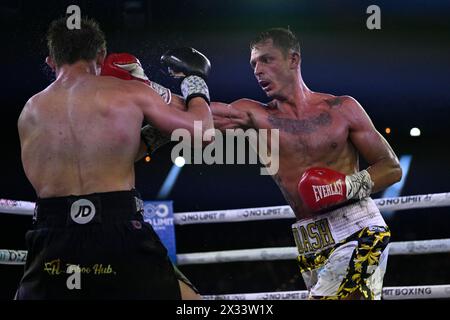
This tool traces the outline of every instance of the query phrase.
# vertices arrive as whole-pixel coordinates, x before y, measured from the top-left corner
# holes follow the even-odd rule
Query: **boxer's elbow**
[[[393,183],[399,182],[402,178],[403,174],[402,172],[402,168],[399,166],[394,169],[394,174],[393,172],[395,182]]]
[[[389,165],[389,172],[390,172],[389,176],[390,176],[392,180],[392,184],[399,182],[401,180],[403,173],[402,174],[402,169],[398,160],[395,156],[390,162]]]

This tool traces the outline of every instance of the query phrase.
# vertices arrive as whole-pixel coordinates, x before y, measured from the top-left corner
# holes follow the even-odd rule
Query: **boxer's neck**
[[[62,77],[75,77],[88,74],[95,75],[97,74],[97,70],[96,66],[95,61],[88,62],[83,60],[81,60],[69,65],[70,64],[65,64],[58,68],[57,68],[56,72],[57,76],[58,79]]]
[[[276,99],[280,103],[285,105],[289,105],[297,109],[307,105],[312,92],[306,85],[303,80],[300,70],[299,70],[296,76],[291,83],[284,88],[281,95],[285,98]]]

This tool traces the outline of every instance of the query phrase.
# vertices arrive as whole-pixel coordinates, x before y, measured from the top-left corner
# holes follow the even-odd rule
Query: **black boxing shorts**
[[[16,294],[16,299],[181,299],[178,282],[165,248],[151,226],[142,219],[143,205],[139,195],[135,190],[53,198],[37,199],[33,229],[27,232],[26,239],[28,253],[24,274]]]

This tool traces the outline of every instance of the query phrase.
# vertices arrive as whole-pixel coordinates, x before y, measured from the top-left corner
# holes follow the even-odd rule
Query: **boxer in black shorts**
[[[115,299],[119,298],[148,299],[180,299],[178,283],[167,255],[167,251],[150,225],[143,220],[141,201],[136,191],[119,191],[77,196],[57,197],[41,199],[37,201],[34,229],[27,233],[26,238],[28,249],[28,257],[24,276],[17,294],[17,299],[45,299],[49,298],[66,299],[86,298],[91,299]],[[70,277],[74,274],[67,269],[73,265],[80,267],[77,287],[71,284]]]
[[[175,271],[168,259],[166,251],[151,226],[143,222],[140,212],[139,197],[134,190],[135,180],[134,161],[142,155],[141,127],[143,119],[166,136],[179,127],[194,134],[194,121],[203,121],[202,130],[212,129],[208,87],[197,71],[190,73],[191,59],[209,64],[209,60],[195,52],[185,54],[182,86],[183,97],[187,105],[185,109],[171,108],[152,86],[142,83],[137,75],[143,74],[139,61],[131,55],[118,56],[127,60],[111,61],[115,67],[131,74],[128,81],[109,76],[99,77],[106,53],[106,43],[103,34],[94,20],[81,19],[81,29],[68,30],[63,17],[52,23],[47,36],[49,52],[47,63],[56,74],[56,80],[45,89],[28,100],[18,120],[22,160],[24,170],[38,197],[34,229],[27,234],[28,254],[24,276],[17,292],[17,299],[179,299],[180,294]]]

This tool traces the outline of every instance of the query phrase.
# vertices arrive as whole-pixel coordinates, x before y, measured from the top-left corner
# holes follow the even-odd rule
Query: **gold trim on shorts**
[[[381,254],[387,246],[389,242],[391,234],[388,226],[371,226],[364,228],[358,232],[343,240],[334,246],[319,252],[313,253],[309,253],[305,255],[299,255],[297,258],[301,273],[320,268],[326,264],[328,259],[335,250],[341,246],[351,241],[357,241],[358,244],[353,253],[349,263],[347,274],[339,286],[336,296],[325,296],[318,299],[335,300],[344,299],[359,289],[365,299],[374,299],[373,293],[367,285],[366,280],[372,275],[368,271],[369,266],[378,266]]]

